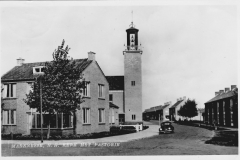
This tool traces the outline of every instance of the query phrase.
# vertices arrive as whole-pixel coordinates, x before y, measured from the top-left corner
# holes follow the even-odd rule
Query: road
[[[213,135],[214,132],[201,128],[174,124],[175,130],[175,134],[164,134],[158,135],[148,138],[146,138],[129,142],[120,143],[120,147],[75,147],[67,148],[63,147],[55,148],[19,148],[11,149],[9,144],[2,144],[2,156],[65,156],[83,156],[114,155],[175,155],[227,155],[238,154],[238,147],[229,147],[213,145],[209,144],[205,144],[204,141],[210,139]],[[150,125],[158,124],[158,122],[146,122]]]

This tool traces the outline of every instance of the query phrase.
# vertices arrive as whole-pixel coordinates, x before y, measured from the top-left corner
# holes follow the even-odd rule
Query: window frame
[[[2,117],[3,117],[2,125],[16,125],[16,109],[12,109],[6,110],[8,109],[3,109]],[[13,123],[11,123],[12,121],[12,117],[13,119]],[[6,113],[7,111],[7,115]],[[12,114],[13,112],[13,116]],[[10,111],[12,112],[9,112]]]
[[[34,67],[33,68],[33,74],[43,74],[44,72],[44,70],[45,66],[36,66]],[[37,71],[38,70],[40,71]]]
[[[113,102],[113,94],[109,94],[109,102]]]
[[[62,127],[64,126],[63,121],[63,116],[64,114],[62,113],[58,113],[60,114],[54,114],[56,117],[56,127],[51,127],[51,123],[50,125],[50,129],[69,129],[73,128],[73,115],[69,114],[66,115],[69,115],[69,123],[71,123],[70,127]],[[36,112],[37,113],[33,113],[32,116],[32,129],[41,129],[41,127],[38,127],[38,123],[41,125],[40,118],[40,113]],[[47,129],[47,127],[43,127],[43,129]],[[59,115],[60,117],[60,123],[59,122]],[[44,114],[43,115],[43,116],[47,114],[46,113]],[[39,121],[38,121],[38,117],[39,117]],[[43,121],[44,123],[44,119],[43,117]],[[59,127],[59,123],[60,125]]]
[[[17,96],[16,95],[17,91],[16,93],[17,88],[15,87],[17,87],[17,83],[7,83],[3,84],[4,87],[2,95],[3,98],[16,98]]]
[[[131,81],[131,86],[135,86],[136,85],[135,81]]]
[[[91,111],[90,108],[82,108],[82,124],[91,124],[91,115],[90,117],[91,113],[90,115]],[[86,116],[87,114],[87,118]]]
[[[104,84],[98,84],[98,98],[103,99],[105,99],[105,89]]]
[[[90,81],[85,81],[85,87],[86,88],[82,89],[82,96],[85,97],[91,97],[90,90]]]
[[[104,124],[105,122],[105,108],[99,108],[98,111],[98,123],[100,124]],[[101,119],[100,120],[100,118],[101,118]]]
[[[136,115],[134,114],[132,114],[132,120],[136,120]]]

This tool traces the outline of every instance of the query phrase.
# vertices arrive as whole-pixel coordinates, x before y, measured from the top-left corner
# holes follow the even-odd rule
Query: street
[[[11,145],[7,144],[2,144],[2,156],[65,156],[87,156],[110,155],[227,155],[238,154],[238,147],[229,147],[206,144],[204,142],[209,139],[213,136],[214,132],[212,131],[197,127],[188,126],[173,124],[175,128],[175,133],[171,134],[165,134],[157,135],[152,137],[126,142],[120,143],[120,146],[116,147],[63,147],[53,148],[55,147],[47,148],[18,148],[10,149]],[[159,123],[156,121],[152,122],[146,122],[146,124],[151,125],[156,125]]]

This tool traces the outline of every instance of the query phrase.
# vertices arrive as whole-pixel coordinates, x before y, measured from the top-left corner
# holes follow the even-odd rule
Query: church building
[[[119,123],[129,124],[133,124],[142,123],[142,56],[141,43],[139,46],[138,39],[138,29],[134,25],[132,21],[130,28],[126,29],[127,35],[127,44],[126,48],[123,52],[124,60],[124,76],[106,76],[109,83],[109,100],[115,104],[119,107]]]
[[[83,97],[85,101],[81,104],[81,108],[76,112],[76,126],[74,125],[74,117],[63,113],[59,114],[57,112],[55,118],[52,119],[50,127],[51,129],[51,133],[63,135],[74,134],[72,133],[81,134],[109,131],[111,125],[126,124],[133,124],[142,123],[142,59],[141,61],[142,51],[138,43],[138,30],[134,26],[132,22],[130,28],[126,30],[127,34],[127,44],[126,48],[123,52],[124,62],[124,75],[118,76],[106,76],[98,64],[96,60],[94,52],[88,52],[88,58],[82,59],[75,59],[76,63],[76,67],[80,68],[86,82],[86,87],[84,90]],[[1,129],[3,133],[40,134],[41,124],[40,114],[28,106],[23,100],[31,89],[31,85],[35,80],[36,76],[40,73],[44,73],[45,62],[29,63],[24,63],[24,59],[17,59],[17,65],[1,77],[2,90],[1,94],[2,98],[2,123]],[[43,114],[43,120],[42,124],[43,132],[47,133],[47,128],[45,116]]]

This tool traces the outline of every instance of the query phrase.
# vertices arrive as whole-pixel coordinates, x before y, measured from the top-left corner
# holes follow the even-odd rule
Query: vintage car
[[[162,122],[161,125],[160,123],[159,134],[164,133],[174,133],[174,127],[173,127],[171,122],[169,121],[164,121],[166,122]]]

